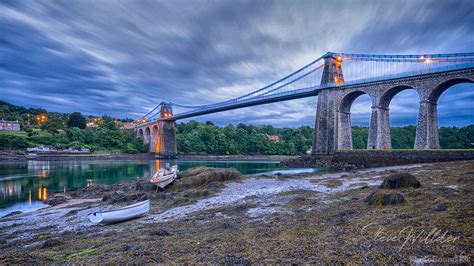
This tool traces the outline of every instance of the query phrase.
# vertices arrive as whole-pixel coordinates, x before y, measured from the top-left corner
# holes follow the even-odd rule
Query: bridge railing
[[[224,107],[230,107],[234,105],[240,105],[248,103],[256,103],[271,99],[272,98],[283,98],[286,96],[307,94],[311,92],[317,93],[318,90],[327,89],[344,86],[355,85],[388,80],[429,74],[473,68],[474,68],[474,63],[464,63],[462,64],[458,64],[439,67],[435,67],[428,69],[415,70],[406,72],[375,77],[348,81],[341,84],[330,83],[325,86],[318,85],[306,87],[298,89],[286,91],[278,91],[271,93],[263,94],[243,99],[237,99],[215,104],[211,106],[196,109],[186,112],[176,114],[176,116],[188,115],[191,114],[216,109],[220,109]]]

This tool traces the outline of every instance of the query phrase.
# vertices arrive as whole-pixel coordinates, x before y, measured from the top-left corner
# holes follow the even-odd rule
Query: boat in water
[[[150,211],[150,200],[146,200],[131,205],[116,209],[107,211],[99,212],[95,212],[88,215],[89,220],[93,223],[98,224],[110,224],[124,221],[132,219],[137,218],[144,215]]]
[[[158,171],[151,177],[150,182],[156,185],[162,189],[163,189],[168,185],[174,181],[177,177],[178,170],[178,166],[176,165],[169,167],[168,163],[165,168],[162,168]]]

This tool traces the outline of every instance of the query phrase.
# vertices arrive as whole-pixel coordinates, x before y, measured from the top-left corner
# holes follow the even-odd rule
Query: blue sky
[[[193,1],[187,0],[165,1],[113,1],[99,0],[27,1],[6,1],[0,2],[0,79],[1,99],[12,103],[29,107],[43,107],[51,111],[68,112],[79,111],[85,114],[101,115],[106,113],[118,117],[139,117],[163,100],[189,104],[197,104],[217,102],[252,91],[289,73],[328,51],[395,54],[474,52],[474,1],[388,1],[267,1],[239,0]],[[194,118],[201,121],[211,120],[220,125],[239,122],[280,126],[313,125],[317,98],[309,98],[236,110]],[[461,125],[474,124],[474,85],[461,84],[451,88],[440,97],[439,108],[440,125]],[[407,90],[396,96],[391,105],[391,125],[415,124],[419,97],[412,91]],[[368,125],[370,113],[369,98],[359,97],[352,108],[353,124]]]

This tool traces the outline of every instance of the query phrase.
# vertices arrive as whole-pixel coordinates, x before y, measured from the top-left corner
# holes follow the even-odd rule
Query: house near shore
[[[16,121],[0,120],[0,131],[20,131],[20,124]]]
[[[280,136],[276,135],[267,135],[267,140],[273,142],[280,142]]]

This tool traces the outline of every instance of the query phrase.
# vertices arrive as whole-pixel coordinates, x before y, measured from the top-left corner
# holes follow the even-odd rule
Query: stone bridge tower
[[[153,153],[161,157],[173,157],[177,155],[176,131],[175,122],[173,119],[163,120],[167,118],[171,118],[173,114],[173,110],[171,104],[162,103],[160,110],[160,120],[150,122],[137,126],[137,135],[143,138],[145,143],[149,146],[148,153]]]
[[[335,92],[332,90],[324,90],[318,94],[317,111],[316,115],[315,128],[313,135],[313,147],[312,154],[329,154],[334,152],[336,148],[336,119]],[[327,53],[324,58],[324,66],[321,81],[321,86],[324,87],[333,84],[340,84],[344,82],[344,79],[342,69],[342,58],[331,53]]]
[[[419,97],[419,112],[417,122],[414,149],[439,149],[437,103],[441,94],[450,87],[460,83],[474,83],[474,68],[452,68],[443,72],[423,73],[410,76],[381,80],[376,80],[361,84],[344,84],[344,78],[342,70],[342,58],[329,52],[324,59],[324,67],[321,82],[321,90],[318,95],[317,110],[316,115],[312,154],[317,155],[333,154],[338,150],[352,150],[351,109],[352,103],[361,95],[367,94],[371,100],[371,116],[368,136],[367,149],[391,149],[389,109],[391,100],[400,92],[409,89],[415,90]]]

